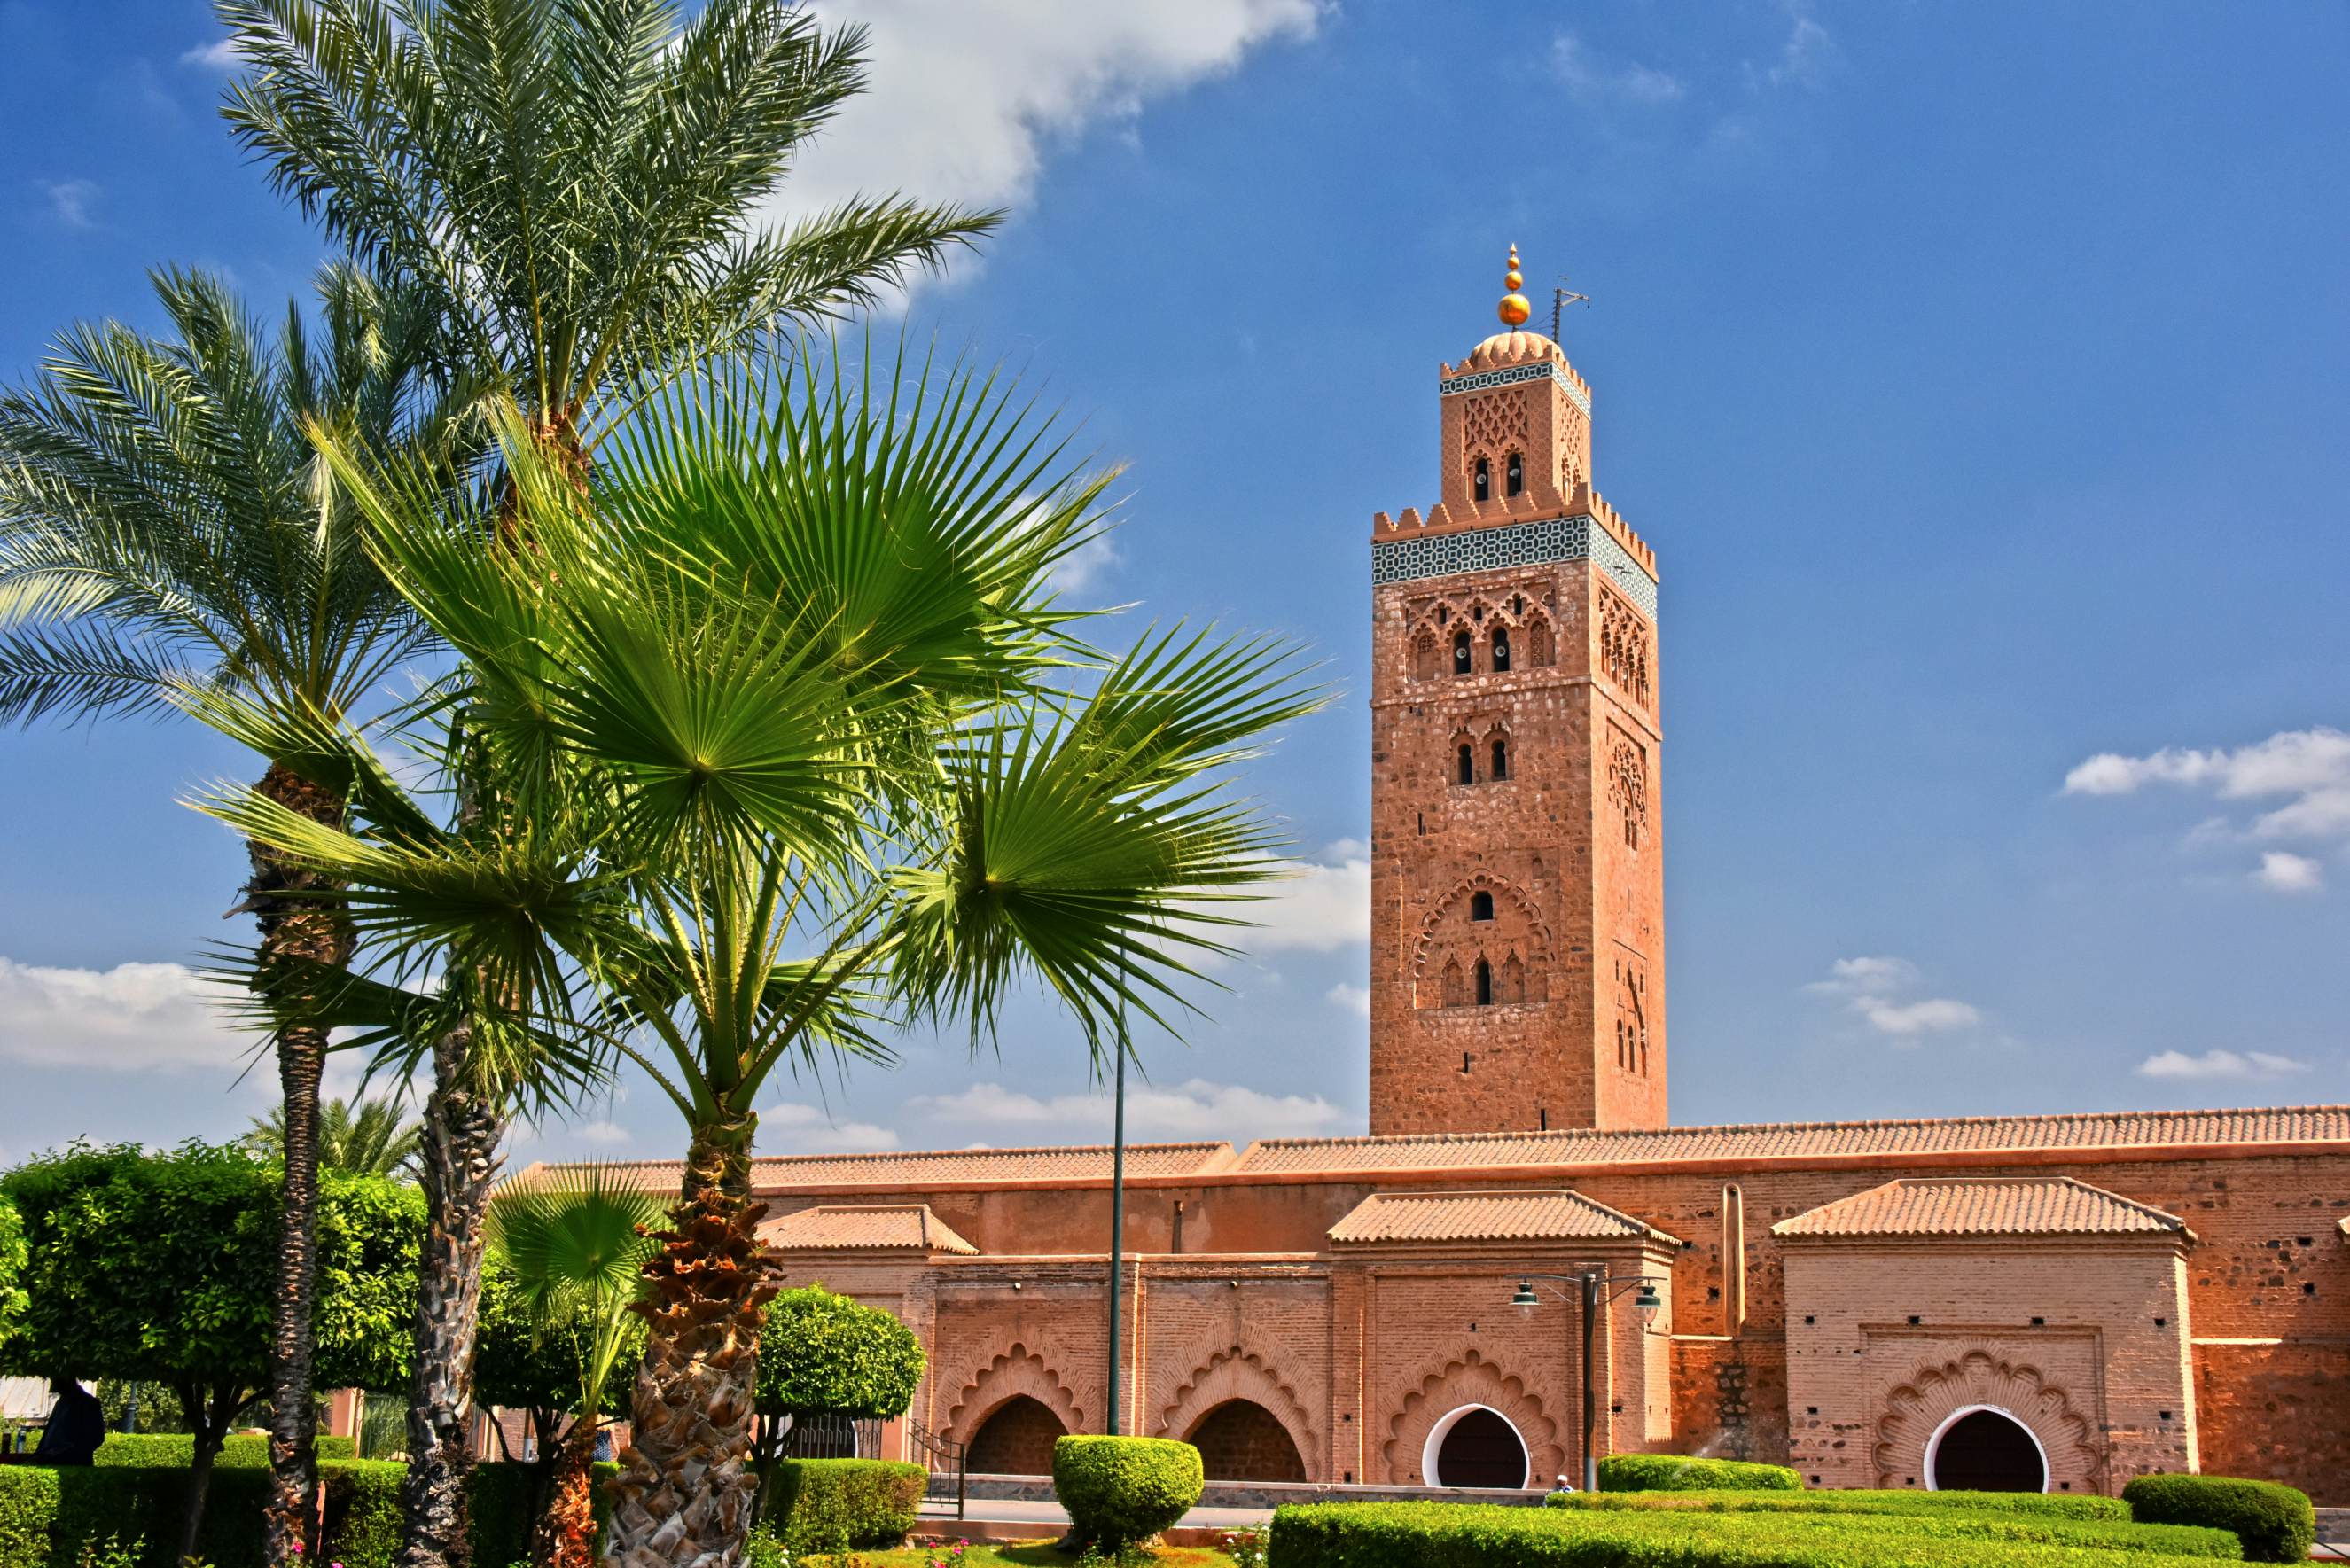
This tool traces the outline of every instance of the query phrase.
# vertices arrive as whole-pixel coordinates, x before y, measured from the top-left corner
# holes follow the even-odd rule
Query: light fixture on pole
[[[1528,1273],[1520,1276],[1509,1303],[1527,1315],[1542,1303],[1534,1286],[1537,1281],[1576,1284],[1582,1310],[1581,1383],[1582,1386],[1582,1465],[1585,1491],[1597,1491],[1596,1440],[1596,1333],[1601,1306],[1627,1292],[1638,1290],[1633,1303],[1649,1320],[1664,1303],[1657,1288],[1664,1280],[1645,1275],[1615,1279],[1605,1265],[1595,1265],[1572,1274]],[[1563,1300],[1569,1299],[1565,1292],[1554,1288],[1552,1293]]]
[[[1121,1356],[1120,1306],[1123,1264],[1125,1131],[1124,1126],[1127,1040],[1125,1000],[1122,990],[1118,1006],[1115,1066],[1111,1238],[1108,1290],[1107,1354],[1108,1357],[1107,1436],[1120,1436]],[[1121,986],[1125,977],[1121,968]]]

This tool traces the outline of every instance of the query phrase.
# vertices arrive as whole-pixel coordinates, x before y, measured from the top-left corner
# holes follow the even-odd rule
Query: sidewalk
[[[924,1501],[915,1532],[991,1541],[1055,1539],[1067,1532],[1069,1517],[1055,1501],[969,1498],[964,1519],[956,1521],[951,1502]],[[1171,1545],[1210,1544],[1222,1532],[1268,1522],[1272,1510],[1204,1506],[1192,1509],[1166,1536]]]

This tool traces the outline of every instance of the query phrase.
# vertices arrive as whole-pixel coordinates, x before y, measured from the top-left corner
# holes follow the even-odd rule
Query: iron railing
[[[880,1459],[882,1420],[832,1413],[811,1413],[785,1417],[776,1454],[785,1459]]]
[[[909,1420],[907,1428],[914,1459],[924,1465],[928,1475],[925,1491],[925,1501],[952,1501],[958,1521],[965,1518],[966,1503],[965,1485],[967,1445],[961,1441],[934,1433],[920,1423]]]

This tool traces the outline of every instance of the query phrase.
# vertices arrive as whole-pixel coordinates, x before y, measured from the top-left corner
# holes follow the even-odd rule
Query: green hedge
[[[793,1553],[837,1552],[858,1548],[897,1547],[914,1528],[927,1481],[925,1468],[914,1463],[864,1459],[785,1459],[778,1465],[770,1515],[777,1539]]]
[[[108,1433],[92,1462],[99,1467],[140,1467],[189,1468],[192,1464],[194,1438],[187,1434],[138,1434]],[[217,1467],[266,1467],[269,1463],[267,1438],[245,1433],[228,1437],[214,1462]],[[357,1457],[353,1438],[320,1435],[316,1440],[315,1452],[319,1459],[350,1459]]]
[[[2126,1523],[2135,1517],[2128,1504],[2119,1499],[2090,1494],[1993,1492],[1950,1490],[1839,1489],[1795,1492],[1716,1490],[1552,1493],[1545,1501],[1550,1507],[1573,1510],[1641,1511],[1679,1509],[1716,1512],[1809,1512],[1907,1515],[1957,1511],[1989,1511],[2009,1514]]]
[[[2137,1478],[2126,1484],[2121,1496],[2137,1520],[2148,1522],[2203,1525],[2229,1530],[2240,1537],[2245,1559],[2260,1563],[2307,1562],[2315,1539],[2314,1510],[2308,1496],[2293,1488],[2263,1481],[2198,1475],[2152,1475]]]
[[[1763,1464],[1658,1454],[1626,1454],[1601,1458],[1596,1465],[1598,1488],[1603,1493],[1666,1490],[1749,1490],[1790,1491],[1804,1490],[1800,1475],[1791,1468]]]
[[[0,1568],[76,1568],[83,1542],[109,1536],[144,1539],[140,1568],[173,1568],[186,1502],[187,1470],[161,1465],[118,1464],[113,1467],[57,1469],[24,1465],[0,1466]],[[390,1568],[400,1543],[400,1491],[405,1467],[390,1461],[321,1460],[325,1562],[348,1568]],[[257,1568],[262,1562],[261,1515],[269,1477],[261,1466],[241,1465],[215,1470],[210,1485],[199,1550],[209,1568]],[[472,1544],[476,1563],[504,1565],[527,1559],[531,1527],[529,1466],[494,1463],[475,1466],[469,1487]],[[595,1513],[600,1526],[609,1509],[604,1482],[619,1469],[609,1463],[596,1466]]]
[[[1482,1568],[1502,1562],[1518,1568],[2203,1568],[2234,1554],[2221,1532],[2180,1530],[1950,1511],[1939,1516],[1539,1510],[1451,1503],[1339,1503],[1284,1507],[1274,1517],[1270,1555],[1283,1568]]]
[[[1199,1501],[1204,1485],[1200,1450],[1189,1443],[1161,1438],[1096,1436],[1064,1436],[1055,1441],[1052,1469],[1056,1498],[1070,1516],[1076,1539],[1109,1552],[1154,1536],[1179,1521]]]

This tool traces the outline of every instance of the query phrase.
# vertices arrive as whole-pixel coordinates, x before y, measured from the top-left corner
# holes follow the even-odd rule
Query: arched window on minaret
[[[1475,992],[1475,1004],[1481,1006],[1488,1006],[1493,1003],[1493,977],[1491,964],[1482,957],[1477,961],[1474,972]]]
[[[1474,754],[1472,746],[1464,742],[1457,747],[1457,783],[1462,785],[1473,784],[1475,781],[1474,771]]]
[[[1505,469],[1505,494],[1513,497],[1522,493],[1524,486],[1524,469],[1523,454],[1513,452],[1507,456]]]
[[[1508,742],[1505,736],[1497,736],[1491,742],[1491,769],[1489,776],[1494,782],[1507,781],[1509,774]]]
[[[1547,618],[1537,616],[1532,619],[1525,631],[1525,641],[1529,663],[1534,668],[1547,668],[1553,664],[1555,658],[1555,638]]]
[[[1454,633],[1452,648],[1454,676],[1464,676],[1473,672],[1472,638],[1468,628],[1462,627]]]
[[[1492,895],[1490,891],[1480,890],[1472,893],[1470,904],[1470,919],[1476,922],[1489,921],[1494,919],[1494,909]]]
[[[1475,501],[1481,503],[1487,501],[1491,498],[1491,477],[1488,459],[1481,454],[1474,459],[1472,477],[1472,496]]]
[[[1413,672],[1416,680],[1432,680],[1438,673],[1439,645],[1434,631],[1423,627],[1415,639],[1413,650]]]
[[[1441,975],[1441,1004],[1447,1008],[1464,1005],[1466,999],[1463,973],[1457,961],[1448,959]]]
[[[1497,624],[1492,631],[1491,651],[1492,671],[1506,672],[1510,670],[1512,653],[1508,627]]]
[[[1504,961],[1499,976],[1498,995],[1500,1001],[1510,1003],[1523,1002],[1525,999],[1524,966],[1514,950]]]

